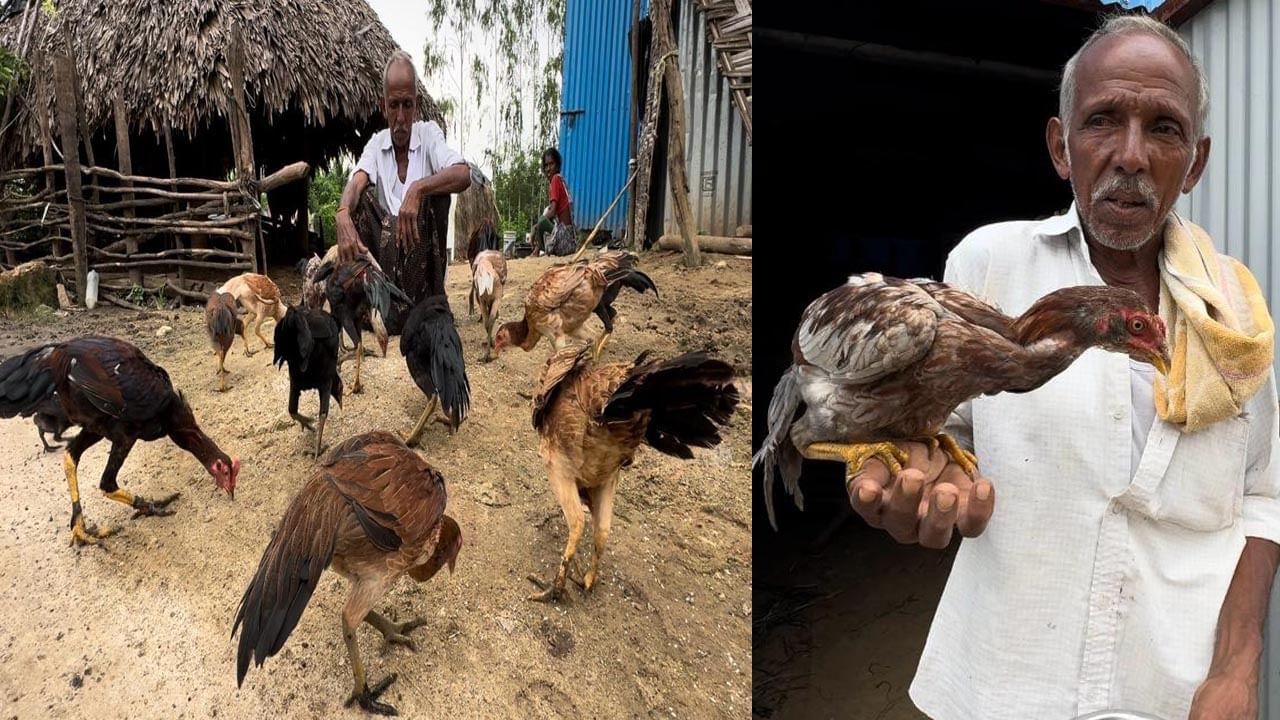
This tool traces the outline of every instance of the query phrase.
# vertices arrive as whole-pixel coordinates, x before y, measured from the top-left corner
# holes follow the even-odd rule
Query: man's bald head
[[[395,50],[388,59],[384,67],[383,77],[384,87],[384,96],[393,86],[402,86],[406,84],[411,87],[416,87],[416,70],[411,56],[403,50]]]

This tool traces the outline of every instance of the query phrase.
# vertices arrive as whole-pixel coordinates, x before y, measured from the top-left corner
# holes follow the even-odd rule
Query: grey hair
[[[384,65],[383,76],[384,89],[385,89],[390,71],[393,66],[397,64],[407,64],[414,78],[416,85],[417,74],[412,57],[402,49],[396,49],[389,57]]]
[[[1204,134],[1209,105],[1209,98],[1207,80],[1202,66],[1182,36],[1163,22],[1144,15],[1121,15],[1111,16],[1090,36],[1065,65],[1059,94],[1059,116],[1064,128],[1064,139],[1066,136],[1076,92],[1075,73],[1079,58],[1094,44],[1102,38],[1109,35],[1129,33],[1144,33],[1161,38],[1177,48],[1188,60],[1194,69],[1197,103],[1194,119],[1193,140],[1200,140]]]

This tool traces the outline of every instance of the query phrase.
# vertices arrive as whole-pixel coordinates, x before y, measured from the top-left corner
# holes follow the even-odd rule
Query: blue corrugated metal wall
[[[631,53],[628,33],[632,11],[632,0],[567,0],[559,149],[565,162],[562,172],[572,194],[574,221],[589,230],[596,223],[625,183],[628,173],[631,89]],[[628,197],[624,195],[602,227],[619,235],[626,223]],[[641,16],[647,12],[647,1],[642,3]]]

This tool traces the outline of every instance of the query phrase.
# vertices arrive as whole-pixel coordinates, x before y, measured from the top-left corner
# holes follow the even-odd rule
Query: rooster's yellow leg
[[[846,444],[820,442],[811,444],[804,449],[803,456],[812,459],[842,461],[847,465],[847,474],[851,477],[862,469],[865,462],[872,457],[880,458],[889,469],[892,476],[896,476],[908,460],[908,454],[892,442],[856,444]]]
[[[972,478],[977,478],[977,457],[959,445],[955,439],[945,433],[941,433],[936,437],[945,453]]]
[[[112,492],[105,493],[106,498],[129,506],[135,510],[134,518],[142,516],[149,516],[153,515],[160,516],[172,515],[175,511],[167,509],[167,506],[179,497],[181,493],[175,493],[161,500],[149,501],[141,496],[136,496],[122,489],[118,489]]]
[[[358,394],[363,392],[360,376],[362,358],[364,353],[362,341],[357,343],[355,350],[355,358],[356,368],[355,370],[356,378],[351,390],[352,394]]]
[[[437,397],[433,396],[430,403],[411,432],[407,435],[401,435],[407,445],[412,446],[416,445],[424,431],[426,425],[429,419],[436,409],[437,403]]]
[[[594,347],[592,357],[593,361],[597,361],[602,353],[606,343],[611,333],[605,332],[601,334]]]
[[[88,544],[97,544],[98,540],[108,537],[117,531],[113,528],[99,530],[91,526],[87,530],[85,525],[80,502],[76,464],[69,452],[65,453],[63,463],[72,502],[71,539],[71,545],[76,546]]]

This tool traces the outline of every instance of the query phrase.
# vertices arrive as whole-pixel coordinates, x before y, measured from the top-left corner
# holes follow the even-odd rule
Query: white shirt
[[[1092,348],[1060,375],[1033,392],[982,397],[960,406],[946,430],[977,451],[980,469],[996,486],[995,512],[982,536],[963,540],[934,619],[909,696],[933,720],[1066,719],[1107,708],[1143,711],[1170,720],[1185,718],[1194,692],[1208,672],[1219,611],[1247,535],[1280,542],[1280,464],[1269,461],[1278,432],[1275,375],[1247,402],[1244,414],[1188,435],[1154,416],[1136,471],[1131,471],[1134,407],[1129,357]],[[1104,284],[1089,259],[1074,206],[1067,214],[1039,222],[1007,222],[982,227],[965,238],[949,256],[944,278],[1017,315],[1041,296],[1064,286]]]
[[[380,195],[391,215],[398,215],[406,187],[415,181],[432,175],[452,165],[466,162],[461,154],[447,145],[443,133],[438,124],[433,121],[416,121],[412,126],[409,144],[407,169],[404,181],[400,181],[390,130],[384,129],[373,135],[366,144],[358,163],[352,173],[363,170],[367,173],[371,183],[379,188]]]

